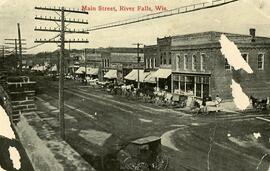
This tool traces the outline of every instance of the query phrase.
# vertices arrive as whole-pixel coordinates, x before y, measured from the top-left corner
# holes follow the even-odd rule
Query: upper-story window
[[[177,55],[176,58],[176,69],[177,71],[180,67],[180,55]]]
[[[165,66],[167,64],[166,59],[164,56],[163,63]]]
[[[107,59],[107,67],[111,66],[110,65],[110,61],[111,60]]]
[[[164,64],[163,63],[163,57],[161,53],[160,61],[160,65]]]
[[[198,56],[194,55],[192,57],[192,70],[196,70],[197,66],[197,57]]]
[[[105,68],[107,64],[107,60],[105,59],[104,59],[104,66]]]
[[[258,69],[259,69],[263,70],[264,68],[264,53],[260,53],[259,52],[257,61],[258,65]]]
[[[187,70],[188,68],[188,57],[186,53],[184,56],[184,70]]]
[[[231,66],[229,64],[227,59],[225,57],[225,69],[227,70],[231,70]]]
[[[149,61],[149,68],[152,68],[152,58],[150,58]]]
[[[206,67],[206,54],[202,53],[201,54],[201,58],[200,63],[201,71],[205,71]]]
[[[242,54],[241,54],[244,60],[248,63],[248,53],[244,53]]]
[[[145,62],[145,67],[148,68],[148,59],[146,57]]]
[[[169,58],[169,63],[167,64],[171,65],[172,64],[172,60],[170,55]]]
[[[156,58],[153,58],[153,68],[157,67],[156,66]]]

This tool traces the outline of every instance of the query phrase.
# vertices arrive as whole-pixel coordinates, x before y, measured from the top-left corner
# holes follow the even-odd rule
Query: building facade
[[[117,72],[117,81],[119,82],[123,82],[125,76],[133,70],[131,69],[142,68],[143,68],[144,64],[144,57],[143,50],[141,47],[139,50],[139,62],[138,59],[138,55],[137,48],[116,47],[115,47],[110,47],[112,48],[105,48],[103,52],[102,53],[102,67],[103,75],[104,75],[111,70],[116,70]]]
[[[145,69],[146,71],[150,71],[157,70],[158,69],[160,65],[160,61],[157,55],[157,45],[147,45],[149,46],[144,46],[144,59]]]
[[[172,54],[172,93],[189,94],[199,97],[205,97],[218,95],[225,99],[230,99],[232,98],[230,85],[233,79],[240,84],[244,92],[249,96],[262,97],[266,97],[270,95],[270,38],[260,37],[255,37],[255,30],[252,29],[249,35],[232,34],[228,33],[214,32],[208,32],[184,35],[176,36],[172,37],[172,42],[171,46]],[[245,61],[249,64],[253,71],[253,74],[249,74],[242,70],[235,71],[228,63],[221,52],[221,46],[219,42],[221,34],[225,34],[227,38],[235,43],[240,51]]]

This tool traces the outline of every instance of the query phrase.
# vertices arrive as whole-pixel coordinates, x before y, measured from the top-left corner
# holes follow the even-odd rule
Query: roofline
[[[188,36],[193,35],[207,33],[212,33],[227,34],[233,35],[244,36],[250,36],[249,34],[235,33],[216,31],[205,31],[203,32],[196,32],[184,34],[180,34],[171,36],[169,37],[173,38],[185,36]],[[270,37],[262,36],[254,36],[257,38],[266,38],[270,39]],[[166,38],[168,38],[167,36]]]

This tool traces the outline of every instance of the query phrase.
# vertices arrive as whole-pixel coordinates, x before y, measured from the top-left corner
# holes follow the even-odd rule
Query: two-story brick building
[[[129,74],[134,69],[138,68],[143,68],[144,62],[144,58],[143,49],[139,48],[139,58],[140,56],[139,67],[138,64],[138,59],[137,48],[117,47],[112,47],[108,48],[105,48],[103,52],[102,53],[102,67],[104,77],[108,79],[117,79],[118,82],[123,82],[125,76]]]
[[[152,84],[152,86],[154,86],[158,88],[158,90],[162,89],[163,90],[170,90],[171,88],[171,76],[172,60],[171,45],[172,37],[166,37],[162,38],[157,38],[157,45],[153,45],[147,46],[144,47],[145,65],[145,70],[151,72],[145,79],[145,83]]]
[[[181,94],[190,93],[198,97],[220,95],[223,99],[228,99],[232,98],[230,84],[231,86],[232,79],[236,80],[242,87],[245,93],[250,96],[251,95],[258,97],[265,97],[270,95],[270,38],[255,36],[255,29],[250,29],[250,35],[244,35],[227,33],[213,32],[214,31],[184,35],[173,36],[171,41],[172,61],[172,92]],[[242,70],[235,71],[228,63],[220,51],[221,47],[219,41],[222,34],[226,35],[228,39],[235,43],[242,54],[242,56],[250,66],[254,72],[253,74],[249,74]]]

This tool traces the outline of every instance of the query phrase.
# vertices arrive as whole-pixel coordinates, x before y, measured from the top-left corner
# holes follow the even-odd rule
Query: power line
[[[182,14],[205,9],[212,8],[225,5],[231,3],[238,1],[240,0],[214,0],[211,2],[206,2],[188,5],[189,6],[184,6],[169,10],[168,10],[161,12],[154,13],[138,17],[129,19],[112,22],[105,24],[94,26],[88,29],[85,30],[87,31],[93,31],[98,30],[115,27],[131,24],[159,18],[168,17],[170,16]]]
[[[43,42],[43,43],[38,44],[31,47],[27,48],[27,50],[33,49],[40,46],[45,44],[47,42]],[[53,40],[61,35],[59,34],[57,35],[56,36],[49,39],[47,40]]]
[[[157,19],[157,18],[166,17],[183,13],[186,13],[199,10],[210,8],[212,8],[228,4],[233,2],[240,1],[238,0],[213,0],[215,1],[195,4],[184,6],[170,10],[165,11],[163,12],[159,12],[152,14],[145,15],[140,17],[123,20],[112,22],[105,24],[94,26],[88,29],[82,30],[85,31],[92,31],[104,29],[114,27],[130,24],[134,23],[141,22],[148,20]],[[37,19],[50,21],[54,21],[55,18],[55,22],[59,21],[59,17],[57,20],[54,16],[54,18],[49,18],[40,16],[36,16]],[[38,47],[48,42],[44,41],[43,42],[37,45],[28,48],[28,50]],[[36,7],[36,9],[44,10],[49,8]],[[54,7],[53,9],[60,9],[55,7]],[[70,34],[72,32],[65,31]],[[53,28],[54,30],[59,29],[57,28]],[[50,39],[48,40],[53,40],[54,38]],[[186,9],[186,11],[183,10]],[[73,21],[70,19],[69,19],[69,20]],[[55,10],[58,11],[60,10]],[[57,12],[56,13],[59,15]],[[89,21],[84,21],[87,22]]]

